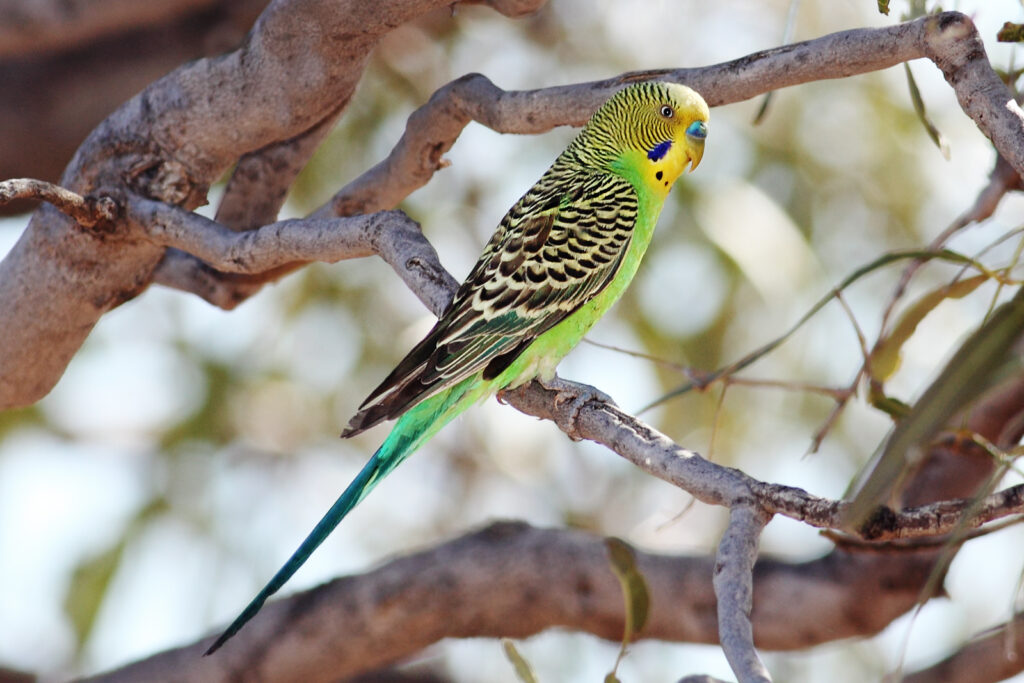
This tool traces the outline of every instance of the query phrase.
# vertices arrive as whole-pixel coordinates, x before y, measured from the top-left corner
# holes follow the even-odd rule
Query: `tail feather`
[[[268,598],[278,591],[297,571],[350,511],[386,476],[443,426],[482,395],[486,387],[479,384],[476,391],[469,390],[469,380],[415,406],[400,419],[384,442],[289,559],[203,655],[209,655],[215,652],[257,614]]]
[[[336,527],[340,522],[392,467],[384,468],[381,457],[381,448],[362,469],[288,560],[203,655],[211,655],[239,631],[245,624],[257,614],[267,599],[279,590],[295,573]]]

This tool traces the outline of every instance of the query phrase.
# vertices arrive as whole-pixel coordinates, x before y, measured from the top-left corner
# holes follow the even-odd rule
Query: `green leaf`
[[[167,452],[190,440],[201,440],[224,445],[236,435],[228,417],[228,407],[230,396],[240,382],[238,375],[230,365],[209,359],[202,359],[197,362],[203,371],[206,384],[206,394],[202,404],[195,409],[193,413],[163,432],[160,441],[160,448]]]
[[[889,0],[878,0],[877,3],[878,11],[882,14],[888,16],[889,12]]]
[[[78,565],[74,571],[64,599],[64,609],[74,629],[79,650],[89,638],[97,616],[112,579],[123,557],[124,544],[123,540],[99,554]]]
[[[46,418],[43,413],[36,404],[28,407],[12,409],[8,409],[0,412],[0,442],[10,433],[22,428],[33,426],[42,426],[48,429],[54,430],[55,428],[47,424]]]
[[[941,429],[945,427],[953,415],[972,403],[981,393],[991,386],[993,378],[1000,374],[1012,345],[1024,332],[1024,286],[1011,300],[997,308],[990,318],[966,339],[933,383],[929,386],[910,412],[892,431],[882,451],[856,480],[850,507],[845,516],[845,524],[854,527],[862,523],[877,506],[887,501],[904,476],[923,459],[928,441]]]
[[[883,382],[892,376],[900,366],[902,348],[907,340],[913,335],[921,321],[941,303],[947,299],[959,299],[973,292],[983,283],[989,280],[989,275],[978,275],[973,277],[962,279],[938,288],[924,295],[906,310],[890,334],[876,345],[871,354],[870,361],[871,377],[879,382]]]
[[[926,111],[924,102],[908,64],[904,63],[904,67],[908,82],[912,102],[919,119],[924,126],[929,136],[936,145],[943,156],[947,161],[950,159],[949,145],[945,138],[929,118]]]
[[[869,395],[869,403],[877,409],[889,415],[896,420],[902,419],[908,416],[912,409],[908,404],[896,398],[886,395],[879,386],[875,385],[871,387]]]
[[[650,599],[646,581],[636,565],[634,552],[628,544],[617,538],[607,538],[605,542],[611,567],[621,585],[624,594],[626,615],[625,626],[621,648],[612,671],[604,678],[607,683],[617,681],[616,672],[629,644],[636,633],[642,630],[648,617]]]
[[[528,662],[521,655],[511,640],[507,638],[503,638],[501,642],[506,657],[513,665],[516,675],[522,683],[537,683],[537,680]]]
[[[1024,24],[1019,24],[1011,22],[1005,22],[1003,26],[997,33],[997,41],[1002,42],[1024,42]]]

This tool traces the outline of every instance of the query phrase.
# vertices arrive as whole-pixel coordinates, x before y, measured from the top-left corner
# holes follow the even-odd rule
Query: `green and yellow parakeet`
[[[628,86],[608,99],[538,182],[507,213],[480,258],[438,322],[364,402],[342,435],[348,437],[394,417],[399,419],[385,441],[282,568],[206,652],[213,653],[259,611],[266,599],[280,589],[353,507],[369,493],[378,482],[459,413],[480,400],[535,378],[552,380],[557,364],[621,295],[636,273],[670,188],[687,167],[696,168],[704,151],[709,109],[699,94],[682,85],[647,81]]]

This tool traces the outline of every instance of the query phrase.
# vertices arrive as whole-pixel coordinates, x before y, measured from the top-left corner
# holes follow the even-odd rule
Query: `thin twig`
[[[81,226],[89,228],[114,221],[118,217],[119,209],[117,202],[109,196],[83,196],[59,186],[45,181],[27,178],[0,181],[0,207],[14,200],[40,200],[50,203],[63,213],[74,219]]]

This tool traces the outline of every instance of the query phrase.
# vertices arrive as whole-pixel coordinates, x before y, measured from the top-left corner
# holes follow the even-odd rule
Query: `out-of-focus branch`
[[[38,678],[34,675],[29,673],[14,670],[3,667],[0,667],[0,683],[36,683]]]
[[[903,683],[947,683],[951,681],[969,681],[973,683],[994,683],[1005,680],[1024,670],[1024,616],[1017,614],[1012,621],[977,637],[964,645],[950,656],[934,665],[906,675],[902,678]]]
[[[5,95],[0,101],[0,130],[17,133],[0,136],[0,179],[25,175],[56,182],[78,146],[101,121],[128,99],[185,62],[222,53],[237,48],[269,0],[154,0],[149,2],[78,0],[0,0],[0,81]],[[0,215],[12,215],[32,208],[26,201],[3,210]]]
[[[610,640],[620,639],[625,619],[621,588],[611,569],[602,538],[578,531],[533,528],[521,523],[500,523],[422,552],[397,559],[365,574],[337,579],[319,587],[268,603],[258,618],[213,657],[200,657],[210,639],[165,652],[90,680],[94,683],[125,683],[143,680],[201,680],[211,683],[236,680],[335,681],[409,657],[442,638],[499,637],[523,638],[555,626],[582,631]],[[846,554],[800,563],[760,559],[754,572],[752,621],[759,648],[789,651],[840,638],[874,634],[913,605],[936,553],[932,551],[889,556]],[[638,570],[644,575],[651,598],[648,619],[639,637],[683,642],[718,643],[719,634],[712,578],[715,561],[702,557],[673,557],[635,551]]]
[[[151,0],[147,2],[132,0],[108,0],[98,3],[92,0],[0,0],[0,15],[5,19],[0,24],[0,57],[46,52],[56,49],[62,50],[91,41],[103,36],[129,29],[164,23],[175,18],[218,3],[220,0]]]

